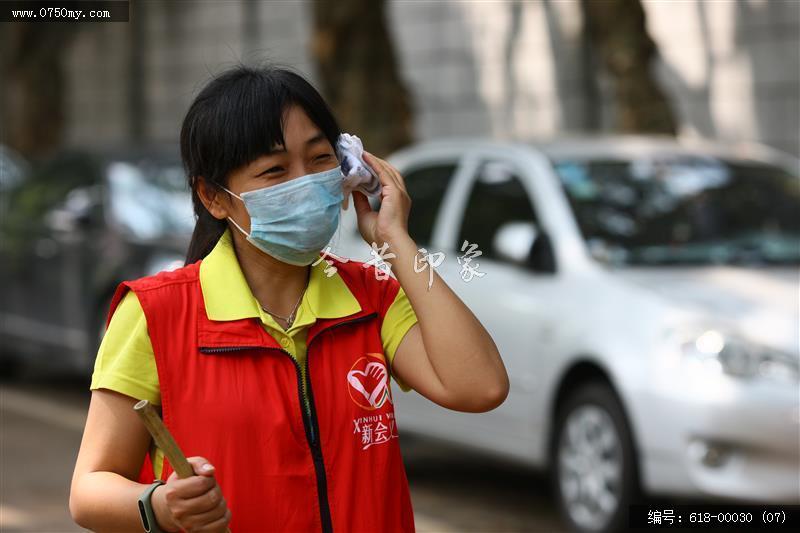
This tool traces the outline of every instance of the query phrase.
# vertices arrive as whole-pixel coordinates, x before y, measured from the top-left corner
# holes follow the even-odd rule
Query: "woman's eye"
[[[262,172],[260,175],[273,173],[282,171],[284,167],[278,166],[274,166]],[[327,154],[322,154],[315,157],[315,161],[322,161],[334,156],[328,152]]]

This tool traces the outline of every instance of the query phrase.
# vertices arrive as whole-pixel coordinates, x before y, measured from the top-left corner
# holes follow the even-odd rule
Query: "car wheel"
[[[564,401],[557,411],[553,444],[551,448],[551,479],[561,515],[573,530],[584,532],[609,532],[627,530],[628,506],[638,500],[639,489],[636,459],[632,440],[624,412],[616,396],[609,386],[601,383],[591,383],[581,386]]]

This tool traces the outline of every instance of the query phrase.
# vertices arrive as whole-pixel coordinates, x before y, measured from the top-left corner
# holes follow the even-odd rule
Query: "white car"
[[[480,319],[498,346],[511,379],[510,395],[498,409],[480,414],[449,412],[414,392],[393,394],[401,429],[467,446],[549,470],[563,515],[574,530],[605,531],[626,527],[628,506],[641,494],[725,499],[736,502],[800,503],[800,311],[800,184],[797,159],[756,145],[730,147],[707,142],[690,144],[660,137],[608,137],[535,143],[454,138],[420,143],[386,158],[403,174],[412,202],[408,231],[421,249],[441,260],[436,271]],[[373,257],[356,230],[355,213],[351,206],[331,244],[334,254],[365,261]]]

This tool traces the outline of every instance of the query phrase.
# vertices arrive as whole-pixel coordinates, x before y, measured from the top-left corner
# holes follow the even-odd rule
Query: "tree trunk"
[[[655,81],[652,70],[652,62],[657,56],[657,46],[647,32],[645,15],[640,0],[582,0],[582,9],[584,17],[584,29],[596,51],[602,67],[609,73],[614,85],[615,129],[624,133],[663,133],[675,135],[676,130],[675,120],[667,98]]]
[[[79,24],[72,22],[15,22],[0,24],[0,47],[2,54],[0,69],[4,87],[0,104],[2,108],[2,141],[27,158],[33,158],[46,154],[61,145],[65,119],[65,74],[63,60],[67,47],[78,30]]]
[[[379,156],[383,156],[411,142],[413,131],[410,95],[399,73],[394,47],[386,21],[384,0],[317,0],[312,4],[314,27],[311,53],[316,62],[320,80],[320,89],[336,115],[343,130],[360,136],[367,150]]]

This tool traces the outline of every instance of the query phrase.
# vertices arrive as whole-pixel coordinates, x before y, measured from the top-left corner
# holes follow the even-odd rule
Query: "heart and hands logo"
[[[388,380],[389,376],[385,361],[382,354],[365,354],[368,356],[358,359],[347,374],[348,389],[351,397],[355,403],[367,410],[374,410],[380,408],[387,402],[392,403]]]

